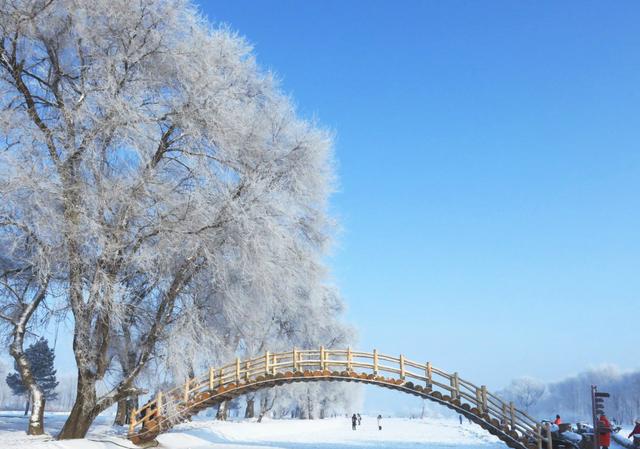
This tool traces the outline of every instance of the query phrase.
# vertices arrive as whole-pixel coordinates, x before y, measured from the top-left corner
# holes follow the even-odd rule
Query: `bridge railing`
[[[430,362],[423,363],[407,359],[403,355],[395,356],[380,353],[375,349],[371,352],[354,351],[350,349],[320,349],[302,350],[295,348],[289,351],[274,353],[266,352],[262,355],[245,360],[237,359],[232,363],[219,367],[212,367],[203,375],[186,380],[184,384],[167,391],[158,393],[155,398],[131,414],[129,433],[134,435],[138,427],[145,428],[151,419],[160,420],[169,424],[179,421],[184,412],[203,401],[197,398],[199,393],[212,392],[221,387],[226,388],[237,387],[245,383],[256,382],[259,376],[276,375],[291,372],[306,371],[339,372],[371,374],[378,376],[390,375],[398,380],[424,386],[424,390],[433,392],[437,391],[448,400],[456,402],[461,406],[465,403],[483,419],[494,420],[502,430],[526,436],[536,443],[537,449],[542,449],[543,443],[550,449],[551,439],[543,437],[541,425],[525,412],[517,409],[512,402],[506,402],[488,391],[485,385],[478,386],[459,377],[458,373],[448,373],[432,366]]]

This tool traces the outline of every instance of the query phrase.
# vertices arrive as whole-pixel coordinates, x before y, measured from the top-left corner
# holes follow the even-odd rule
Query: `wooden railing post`
[[[542,439],[541,426],[538,422],[538,424],[536,424],[536,437],[537,449],[542,449]]]
[[[325,354],[325,350],[324,346],[321,346],[320,349],[320,366],[322,371],[324,371],[326,367],[326,361],[325,363],[326,358]]]
[[[185,383],[184,390],[184,395],[183,399],[185,403],[188,403],[189,401],[189,393],[190,383],[190,379],[187,379]]]
[[[265,353],[265,374],[269,374],[270,355],[270,353],[271,352],[267,351]]]
[[[156,400],[156,405],[157,415],[158,417],[162,416],[162,412],[163,400],[162,391],[160,391],[157,393]]]
[[[210,367],[209,370],[209,390],[213,390],[214,389],[214,385],[215,371],[213,367]]]
[[[483,411],[488,414],[488,400],[487,387],[484,385],[481,386],[482,403]]]
[[[451,393],[451,398],[454,400],[458,398],[459,397],[458,382],[458,373],[454,372],[450,380],[450,384],[452,388]]]
[[[350,347],[348,347],[347,350],[347,371],[352,371],[352,352]]]
[[[482,389],[480,388],[476,388],[476,402],[477,408],[480,412],[480,414],[484,414],[483,402],[482,397]]]
[[[249,374],[250,370],[250,362],[251,361],[247,360],[245,366],[245,373],[244,378],[245,382],[249,382],[250,376]]]
[[[272,370],[272,374],[275,375],[277,372],[277,354],[273,354]]]
[[[404,357],[401,353],[399,358],[400,370],[400,379],[405,380],[405,368]]]
[[[221,368],[220,367],[219,372],[218,384],[219,386],[223,385],[223,369]]]
[[[511,402],[509,403],[510,415],[510,424],[511,430],[515,430],[515,423],[516,419],[515,410],[515,406],[513,402]]]
[[[132,410],[130,416],[129,429],[128,434],[131,435],[134,433],[135,425],[137,424],[136,420],[136,416],[137,412],[134,408],[134,410]]]
[[[373,373],[374,375],[378,375],[378,356],[377,349],[374,349],[373,352]]]
[[[294,347],[292,351],[292,370],[295,371],[293,372],[298,371],[299,366],[298,363],[298,356],[296,348]]]
[[[547,449],[553,449],[552,437],[551,432],[551,427],[550,423],[546,423],[547,439]],[[597,435],[595,435],[594,438],[597,438]]]
[[[431,387],[433,382],[432,381],[432,366],[431,362],[427,362],[426,365],[426,370],[425,368],[427,381],[427,386]]]
[[[235,370],[235,380],[236,384],[239,384],[240,382],[240,361],[239,357],[236,357]]]
[[[502,412],[501,425],[503,429],[507,429],[508,428],[507,411],[507,404],[503,402],[502,403]]]

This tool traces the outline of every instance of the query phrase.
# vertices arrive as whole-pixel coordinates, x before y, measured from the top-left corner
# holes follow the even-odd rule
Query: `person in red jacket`
[[[556,415],[556,417],[554,421],[555,426],[556,425],[560,425],[562,422],[560,415]]]
[[[598,443],[600,447],[604,449],[608,449],[610,445],[611,441],[611,425],[609,421],[603,413],[599,418],[598,427]]]
[[[635,426],[631,433],[628,436],[628,438],[630,438],[634,435],[640,435],[640,419],[637,419],[635,422]]]

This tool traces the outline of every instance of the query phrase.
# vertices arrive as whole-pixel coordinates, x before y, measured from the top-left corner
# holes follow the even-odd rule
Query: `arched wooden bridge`
[[[447,373],[432,366],[430,362],[420,363],[407,359],[402,355],[396,357],[374,352],[362,352],[349,349],[329,350],[322,347],[314,350],[299,350],[277,353],[267,352],[261,356],[247,360],[236,359],[234,363],[217,368],[212,368],[203,376],[191,379],[184,384],[166,392],[161,392],[152,400],[139,409],[132,411],[128,436],[131,441],[138,444],[153,440],[159,434],[205,409],[249,392],[295,382],[328,381],[342,381],[367,383],[400,391],[439,403],[470,419],[514,449],[553,449],[550,429],[515,407],[513,403],[508,403],[489,392],[485,386],[477,386],[459,377],[457,373]]]

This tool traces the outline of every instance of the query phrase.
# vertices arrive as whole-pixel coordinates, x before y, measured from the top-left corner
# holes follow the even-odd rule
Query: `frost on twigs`
[[[257,67],[247,42],[226,28],[212,28],[183,0],[0,0],[0,253],[23,264],[62,293],[62,303],[73,316],[78,382],[77,400],[60,437],[82,437],[96,414],[126,397],[149,364],[174,367],[172,377],[189,375],[208,359],[243,352],[251,354],[273,345],[333,343],[349,335],[336,319],[341,307],[339,297],[328,285],[323,259],[334,226],[325,208],[333,183],[330,133],[297,116],[290,100],[281,93],[273,76]],[[107,384],[106,392],[96,388]]]

